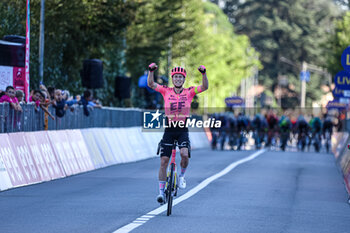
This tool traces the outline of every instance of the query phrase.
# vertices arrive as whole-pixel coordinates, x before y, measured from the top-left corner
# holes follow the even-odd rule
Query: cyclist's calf
[[[166,181],[166,171],[170,158],[165,156],[162,156],[161,158],[161,162],[159,172],[159,180],[162,181]]]
[[[181,158],[181,162],[180,164],[182,168],[187,168],[189,161],[189,149],[187,148],[181,148],[180,151]]]

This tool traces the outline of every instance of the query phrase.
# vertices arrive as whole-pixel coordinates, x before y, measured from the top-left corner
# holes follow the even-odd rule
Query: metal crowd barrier
[[[34,104],[24,104],[22,105],[23,112],[14,111],[8,103],[0,103],[0,133],[20,132],[27,131],[53,130],[74,129],[100,127],[123,127],[142,126],[142,110],[138,109],[108,108],[109,107],[97,108],[89,108],[90,116],[84,116],[83,106],[75,106],[72,112],[69,108],[61,119],[54,114],[56,110],[52,107],[49,107],[49,112],[56,118],[53,121],[40,107],[36,111]]]

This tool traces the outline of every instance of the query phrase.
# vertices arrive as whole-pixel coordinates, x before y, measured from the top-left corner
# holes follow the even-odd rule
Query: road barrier
[[[53,180],[116,164],[132,162],[149,158],[156,157],[156,152],[158,144],[162,136],[162,132],[142,132],[141,127],[108,128],[98,128],[67,130],[58,130],[31,132],[5,133],[0,134],[0,191],[6,190],[12,188]],[[204,131],[198,132],[190,133],[190,137],[192,149],[209,148],[209,143]]]
[[[350,203],[350,149],[349,151],[348,146],[350,143],[350,139],[348,131],[343,133],[335,133],[334,137],[332,139],[332,148],[337,164],[340,168],[342,172],[344,180],[345,186],[347,190],[349,197],[349,205]]]
[[[47,116],[39,106],[36,110],[34,104],[21,104],[23,112],[18,112],[13,110],[8,103],[0,103],[0,133],[22,132],[33,131],[52,130],[75,129],[98,127],[104,127],[108,128],[141,126],[142,122],[143,110],[134,108],[115,108],[103,107],[102,109],[89,107],[89,116],[84,116],[83,106],[74,106],[72,110],[67,110],[62,118],[57,117],[53,120]],[[48,111],[55,117],[55,109],[49,106]]]

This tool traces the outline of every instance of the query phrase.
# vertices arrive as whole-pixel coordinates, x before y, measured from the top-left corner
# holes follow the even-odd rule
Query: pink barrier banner
[[[152,155],[148,149],[147,143],[143,136],[143,134],[141,130],[141,127],[133,127],[128,129],[128,136],[130,143],[131,146],[137,155],[137,159],[146,159],[152,157]]]
[[[80,171],[79,167],[75,159],[74,154],[71,148],[66,135],[65,131],[48,131],[47,133],[49,137],[52,147],[54,151],[57,156],[58,160],[60,160],[64,169],[66,175],[68,176],[79,173]]]
[[[0,134],[0,156],[1,156],[7,171],[13,187],[22,186],[27,184],[28,183],[25,177],[23,168],[20,163],[18,163],[16,159],[15,154],[11,146],[10,140],[7,134]]]
[[[332,152],[333,152],[336,159],[340,156],[346,146],[347,146],[346,141],[348,140],[349,134],[350,133],[344,132],[334,132],[332,136],[331,142],[332,146]]]
[[[54,151],[50,142],[49,135],[48,137],[47,131],[42,131],[40,132],[34,132],[35,136],[36,134],[38,144],[42,154],[44,157],[46,164],[49,169],[50,174],[53,179],[65,177],[65,175],[64,170],[59,158],[55,152]]]
[[[47,181],[52,179],[52,178],[48,170],[48,168],[45,162],[42,154],[39,148],[39,146],[34,134],[32,133],[26,133],[25,137],[29,148],[33,157],[35,163],[38,169],[38,171],[43,181]]]
[[[107,166],[102,155],[99,149],[94,137],[93,132],[91,129],[82,129],[81,132],[83,136],[84,140],[88,150],[90,153],[90,157],[93,163],[95,168],[99,168]]]
[[[123,152],[125,160],[125,162],[135,161],[136,156],[135,152],[131,146],[131,145],[128,138],[128,133],[129,133],[127,128],[117,128],[116,131],[117,132],[116,135],[118,139],[118,146],[120,146]]]
[[[0,191],[2,191],[10,188],[13,187],[8,173],[6,168],[5,163],[3,159],[2,152],[1,148],[0,151]],[[1,137],[0,140],[3,140]],[[5,134],[6,136],[8,135],[6,134]]]
[[[65,176],[63,168],[52,147],[48,136],[46,131],[42,131],[38,132],[34,132],[26,133],[25,137],[31,150],[31,151],[35,151],[35,155],[33,152],[32,154],[35,160],[38,161],[37,166],[40,164],[40,169],[45,175],[45,179],[55,179],[60,178]]]
[[[78,130],[66,130],[66,133],[68,137],[71,148],[73,149],[76,160],[79,166],[81,171],[89,171],[94,169],[94,166],[91,160],[90,155],[87,148],[85,144],[85,142],[80,131]]]
[[[105,137],[103,131],[103,129],[99,128],[95,128],[91,130],[93,130],[93,134],[96,142],[101,152],[102,157],[103,156],[107,166],[108,165],[115,164],[116,162],[113,153],[110,149],[107,142],[106,143]],[[120,146],[121,144],[117,142],[116,142],[115,146]]]
[[[104,129],[105,133],[104,134],[107,142],[110,148],[110,149],[113,153],[116,160],[116,163],[124,163],[128,161],[126,157],[127,156],[126,151],[125,151],[121,142],[121,141],[118,136],[118,131],[115,129],[117,128],[108,128]]]
[[[24,171],[24,175],[25,175],[28,182],[28,184],[37,183],[42,181],[42,179],[39,174],[38,169],[31,154],[24,137],[24,133],[11,133],[10,135],[9,133],[9,138],[16,157],[18,161],[22,166]]]

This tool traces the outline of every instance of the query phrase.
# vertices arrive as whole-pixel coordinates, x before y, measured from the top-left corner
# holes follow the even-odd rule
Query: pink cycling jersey
[[[191,105],[192,100],[195,95],[202,92],[201,87],[201,86],[186,88],[184,88],[179,94],[175,93],[174,88],[172,88],[156,84],[157,85],[155,90],[163,95],[164,103],[165,114],[171,122],[172,121],[180,121],[184,120],[188,117],[189,117]]]
[[[0,99],[0,103],[4,102],[13,103],[13,99],[12,101],[11,97],[9,97],[9,96],[5,94],[6,95],[3,95]]]

